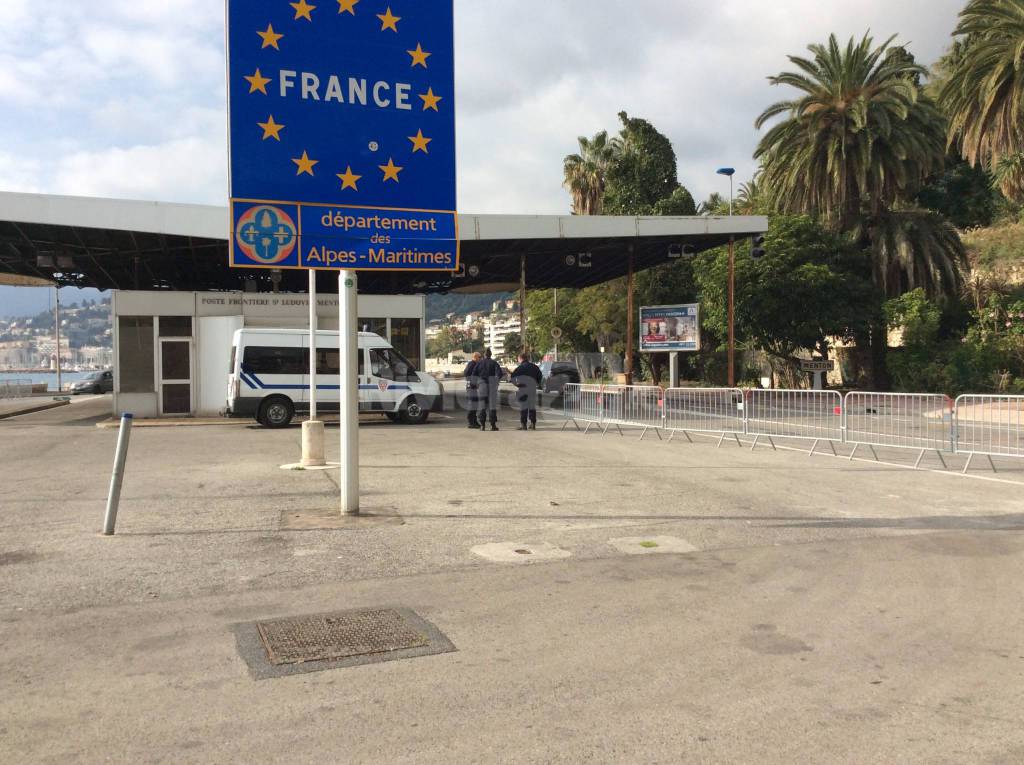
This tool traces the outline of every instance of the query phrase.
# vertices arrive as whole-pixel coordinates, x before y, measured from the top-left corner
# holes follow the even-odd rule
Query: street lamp
[[[730,167],[724,167],[717,170],[716,174],[727,176],[730,182],[729,214],[731,217],[733,214],[733,177],[735,173],[735,169]]]
[[[728,261],[728,386],[735,387],[735,316],[734,312],[735,298],[735,267],[734,236],[730,234]],[[729,216],[733,215],[733,177],[736,169],[729,167],[718,168],[715,173],[729,177],[730,189]]]

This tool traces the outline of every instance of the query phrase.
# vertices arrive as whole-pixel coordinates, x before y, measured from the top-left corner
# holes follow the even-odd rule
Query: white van
[[[309,412],[309,332],[299,329],[239,329],[233,336],[226,413],[235,417],[253,417],[265,427],[278,428],[288,426],[296,412]],[[392,420],[410,424],[426,423],[431,411],[441,411],[443,404],[442,388],[435,379],[424,373],[417,372],[412,364],[379,335],[361,331],[358,338],[358,380],[360,412],[380,412]],[[317,331],[317,411],[337,412],[339,408],[340,370],[337,332]]]

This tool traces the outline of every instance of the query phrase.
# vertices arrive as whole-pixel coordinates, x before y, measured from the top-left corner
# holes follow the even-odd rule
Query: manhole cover
[[[270,663],[277,665],[294,664],[315,661],[336,660],[349,657],[390,652],[427,646],[429,639],[409,624],[397,611],[390,609],[379,609],[256,623]]]

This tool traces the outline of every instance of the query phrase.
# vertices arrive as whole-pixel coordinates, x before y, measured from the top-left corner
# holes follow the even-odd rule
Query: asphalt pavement
[[[10,761],[275,762],[1018,762],[1024,759],[1024,644],[1019,601],[1024,562],[1024,465],[1002,460],[998,474],[909,469],[915,461],[892,449],[878,463],[766,448],[715,447],[715,441],[579,433],[548,414],[537,432],[517,432],[507,411],[499,433],[469,431],[456,415],[418,428],[381,422],[360,428],[363,522],[337,527],[337,472],[281,470],[298,457],[300,432],[254,428],[140,428],[132,434],[117,536],[98,536],[117,432],[94,427],[109,416],[109,398],[103,397],[0,423],[0,757]],[[240,622],[385,605],[412,609],[447,636],[456,652],[265,680],[254,679],[238,651],[234,631]],[[488,551],[504,548],[537,553],[500,558]],[[336,429],[328,428],[328,459],[337,455]]]

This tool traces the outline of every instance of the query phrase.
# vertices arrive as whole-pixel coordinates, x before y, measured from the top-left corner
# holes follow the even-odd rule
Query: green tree
[[[623,126],[618,139],[621,149],[609,169],[604,201],[605,214],[628,215],[650,215],[659,201],[670,197],[678,187],[676,155],[668,138],[655,129],[647,120],[629,117],[626,112],[619,112],[619,117]]]
[[[958,156],[948,156],[944,170],[931,176],[917,194],[915,201],[923,207],[941,214],[961,230],[991,225],[1000,209],[1000,194],[992,188],[993,178],[986,169],[973,166]]]
[[[685,187],[680,185],[667,197],[657,201],[653,208],[653,214],[657,216],[694,216],[697,212],[694,200],[691,194]]]
[[[949,75],[942,86],[940,98],[949,116],[948,142],[959,146],[964,157],[973,165],[985,164],[1000,180],[1004,193],[1016,199],[1024,198],[1020,155],[1024,154],[1024,17],[1024,0],[968,0],[954,34],[960,36],[959,44],[948,58]]]
[[[621,143],[617,138],[609,139],[607,131],[601,131],[591,139],[582,136],[578,138],[579,153],[566,156],[563,162],[564,186],[571,193],[573,213],[577,215],[602,215],[608,175],[613,164],[620,153]]]
[[[945,120],[915,79],[926,72],[908,55],[889,55],[892,38],[876,48],[870,35],[841,48],[833,34],[826,45],[809,45],[812,58],[788,57],[799,71],[782,73],[768,79],[774,85],[787,85],[801,91],[801,97],[772,104],[756,119],[759,130],[777,117],[786,116],[763,135],[754,156],[762,162],[761,181],[778,211],[820,216],[841,229],[862,219],[864,213],[878,213],[917,190],[922,180],[941,167],[945,153]]]
[[[777,361],[779,368],[791,367],[797,350],[826,355],[830,336],[849,339],[866,332],[868,327],[881,320],[879,293],[869,281],[860,275],[863,271],[863,256],[843,237],[829,231],[811,217],[781,215],[772,217],[766,239],[767,255],[760,259],[749,258],[740,249],[736,258],[736,335],[748,346],[765,351]],[[727,336],[728,314],[726,289],[728,268],[727,249],[720,248],[698,256],[694,266],[696,285],[700,293],[705,327],[721,339]]]
[[[816,215],[837,232],[852,231],[857,246],[874,259],[869,271],[878,286],[895,294],[908,285],[955,293],[959,288],[964,257],[958,238],[941,217],[917,209],[909,203],[927,177],[941,170],[946,148],[946,122],[919,82],[925,71],[904,48],[892,47],[892,38],[876,48],[870,35],[842,48],[833,34],[826,45],[810,45],[811,58],[789,57],[798,70],[769,78],[773,85],[789,85],[802,93],[798,98],[770,105],[755,122],[759,129],[781,116],[762,138],[755,154],[762,164],[760,180],[771,206],[780,212]],[[881,319],[871,330],[869,339],[873,350],[875,384],[883,388],[888,384],[886,373],[887,330]]]

